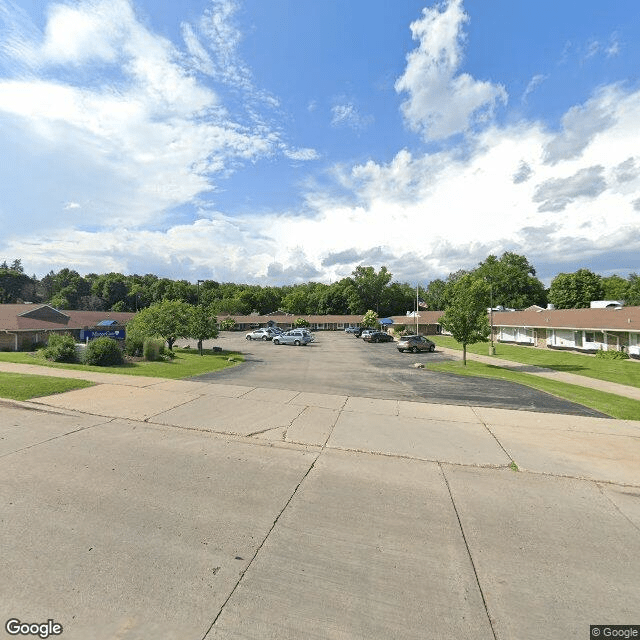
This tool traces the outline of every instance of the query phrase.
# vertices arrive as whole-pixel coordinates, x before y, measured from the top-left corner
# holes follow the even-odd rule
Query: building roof
[[[296,318],[303,318],[311,324],[356,324],[362,322],[363,314],[347,314],[343,315],[333,314],[324,315],[316,314],[312,315],[298,314],[272,314],[263,315],[218,315],[219,320],[230,318],[239,324],[276,322],[289,323],[295,322]],[[437,324],[439,319],[444,312],[442,311],[430,311],[420,310],[418,318],[420,324]],[[388,319],[393,320],[393,324],[415,324],[415,316],[393,316]]]
[[[102,321],[109,320],[115,321],[119,325],[124,325],[136,314],[131,312],[93,311],[78,311],[68,310],[60,311],[47,304],[0,304],[0,331],[35,331],[68,329],[72,330],[95,326]]]
[[[493,326],[568,329],[627,331],[640,331],[640,307],[624,307],[620,308],[598,308],[554,310],[529,310],[509,312],[493,312]]]

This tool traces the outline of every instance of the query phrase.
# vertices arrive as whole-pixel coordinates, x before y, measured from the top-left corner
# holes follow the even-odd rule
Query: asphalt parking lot
[[[525,386],[503,381],[459,376],[414,368],[413,364],[434,362],[452,359],[441,351],[430,353],[399,353],[394,343],[370,344],[343,332],[315,332],[315,341],[307,346],[274,345],[269,341],[247,341],[244,332],[223,332],[211,345],[244,352],[246,362],[240,366],[220,372],[198,376],[194,380],[225,384],[232,384],[323,393],[452,405],[477,406],[602,417],[598,412]]]

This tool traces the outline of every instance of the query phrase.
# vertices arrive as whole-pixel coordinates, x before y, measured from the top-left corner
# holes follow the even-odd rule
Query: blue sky
[[[388,267],[397,280],[424,283],[508,250],[527,255],[546,284],[556,273],[587,267],[605,275],[639,271],[640,167],[640,5],[635,0],[562,2],[365,0],[199,0],[180,2],[141,0],[82,0],[59,2],[0,0],[0,259],[21,258],[27,272],[40,275],[68,266],[82,272],[154,273],[167,277],[276,284],[313,280],[328,282],[349,274],[359,264]]]

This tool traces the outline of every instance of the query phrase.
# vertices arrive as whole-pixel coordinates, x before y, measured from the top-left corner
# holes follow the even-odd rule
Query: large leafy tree
[[[193,306],[179,300],[165,300],[154,304],[137,313],[135,317],[128,323],[127,328],[128,333],[142,337],[149,337],[158,336],[164,339],[171,351],[177,338],[181,337],[186,338],[191,337]]]
[[[603,299],[608,300],[619,300],[626,301],[629,295],[630,285],[630,280],[627,280],[618,275],[614,274],[614,275],[602,278]]]
[[[587,269],[581,269],[573,273],[563,273],[559,274],[552,280],[549,292],[549,300],[558,309],[581,308],[590,308],[590,301],[603,299],[602,277],[594,273]]]
[[[13,261],[10,267],[5,261],[0,267],[0,303],[13,303],[27,300],[34,301],[35,293],[35,276],[33,280],[26,275],[25,276],[20,259]]]
[[[486,342],[490,333],[490,329],[487,311],[486,300],[489,294],[489,284],[471,274],[462,277],[453,285],[449,302],[444,314],[439,321],[442,327],[451,333],[454,339],[463,345],[463,362],[466,367],[466,349],[468,344],[474,344],[478,342]]]
[[[368,309],[373,309],[378,313],[380,309],[385,289],[392,279],[392,274],[387,270],[386,266],[381,267],[380,271],[376,273],[375,269],[370,266],[365,267],[360,265],[352,273],[349,301],[350,311],[355,314],[363,313]]]
[[[529,262],[526,257],[512,252],[505,252],[499,259],[492,254],[474,270],[474,275],[487,281],[490,287],[494,305],[499,305],[509,308],[522,309],[534,304],[541,305],[546,305],[546,294],[544,285],[536,276],[535,268]]]

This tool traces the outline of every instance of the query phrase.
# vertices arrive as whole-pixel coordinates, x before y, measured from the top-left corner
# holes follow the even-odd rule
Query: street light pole
[[[490,281],[490,306],[491,304],[490,311],[490,350],[489,355],[495,355],[494,338],[493,313],[493,287]]]
[[[197,282],[197,305],[199,309],[200,307],[200,283],[204,283],[206,281],[204,280],[198,279]],[[201,356],[203,355],[202,344],[202,339],[199,339],[198,342],[199,355]]]

